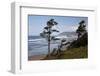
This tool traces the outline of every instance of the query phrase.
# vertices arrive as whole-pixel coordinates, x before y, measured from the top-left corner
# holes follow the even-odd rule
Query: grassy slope
[[[79,48],[75,48],[69,49],[69,50],[62,53],[59,58],[64,59],[62,58],[67,59],[82,58],[87,58],[88,56],[87,48],[85,47],[81,47]]]
[[[56,59],[75,59],[84,58],[88,58],[88,51],[87,47],[81,47],[77,48],[72,48],[68,50],[63,51],[65,52],[60,52],[60,55],[57,55],[53,56],[51,55],[50,57],[46,57],[42,60],[46,60],[51,59],[49,60]]]

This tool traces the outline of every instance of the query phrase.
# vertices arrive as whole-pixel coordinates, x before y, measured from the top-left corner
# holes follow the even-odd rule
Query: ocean
[[[39,36],[28,36],[28,56],[32,56],[36,55],[47,54],[48,52],[48,41],[46,39]],[[63,39],[64,36],[58,36],[56,37],[60,38],[60,40],[52,40],[51,42],[50,51],[51,53],[53,49],[58,47],[61,43],[61,39]],[[68,36],[70,37],[66,36],[66,40],[67,42],[75,40],[77,37],[78,36],[70,36],[72,37]]]

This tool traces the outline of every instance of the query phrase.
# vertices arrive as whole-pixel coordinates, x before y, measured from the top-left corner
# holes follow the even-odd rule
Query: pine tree
[[[76,33],[78,33],[78,38],[79,38],[86,32],[86,28],[85,21],[83,19],[79,24],[79,26],[77,30],[76,29]]]
[[[47,26],[45,27],[44,28],[43,32],[39,34],[41,35],[39,36],[43,36],[42,37],[47,39],[48,43],[48,56],[50,56],[50,44],[51,40],[55,37],[50,35],[54,32],[60,32],[58,30],[51,28],[54,26],[58,24],[55,20],[54,22],[54,19],[49,19],[51,20],[47,21]]]

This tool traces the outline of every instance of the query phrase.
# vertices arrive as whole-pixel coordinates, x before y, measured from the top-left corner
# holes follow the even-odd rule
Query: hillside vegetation
[[[88,58],[88,45],[87,47],[88,41],[87,42],[88,37],[86,32],[84,35],[76,40],[75,40],[71,43],[70,44],[66,49],[66,50],[60,52],[54,55],[52,52],[51,54],[48,58],[48,56],[44,58],[45,60],[48,59],[46,60],[51,59],[49,60],[54,59],[77,59],[84,58]]]

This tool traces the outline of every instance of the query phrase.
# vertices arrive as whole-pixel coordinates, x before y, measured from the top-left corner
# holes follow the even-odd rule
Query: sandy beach
[[[40,55],[29,56],[28,59],[29,61],[34,60],[40,60],[45,58],[47,56],[44,54]]]

